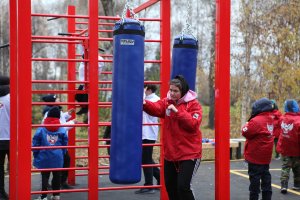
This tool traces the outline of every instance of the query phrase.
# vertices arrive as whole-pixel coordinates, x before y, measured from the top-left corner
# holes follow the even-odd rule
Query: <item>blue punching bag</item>
[[[173,78],[177,75],[183,75],[187,81],[191,90],[195,91],[196,74],[197,62],[198,46],[198,42],[193,35],[181,35],[176,37],[175,37],[173,46],[172,55],[172,69],[171,78]]]
[[[109,178],[113,183],[122,184],[130,184],[139,182],[141,178],[142,140],[142,114],[143,98],[144,76],[144,44],[145,30],[138,20],[126,18],[115,23],[113,34],[114,47],[113,54],[113,72],[112,95],[112,115],[111,138],[110,161],[110,171]]]

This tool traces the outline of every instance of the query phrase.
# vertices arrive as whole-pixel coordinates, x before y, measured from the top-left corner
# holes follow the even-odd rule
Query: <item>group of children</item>
[[[244,154],[245,159],[248,164],[248,173],[250,182],[249,191],[250,191],[249,198],[251,200],[258,200],[260,191],[262,190],[262,200],[270,200],[272,196],[271,177],[269,169],[273,151],[274,138],[278,138],[278,142],[276,146],[276,151],[281,154],[282,165],[280,181],[281,181],[281,193],[286,195],[288,188],[288,184],[291,168],[294,174],[294,184],[292,189],[296,190],[300,190],[300,113],[299,106],[296,100],[292,99],[286,100],[284,104],[284,115],[279,111],[275,101],[265,98],[261,98],[253,103],[252,108],[251,116],[247,123],[242,128],[242,134],[246,139]]]

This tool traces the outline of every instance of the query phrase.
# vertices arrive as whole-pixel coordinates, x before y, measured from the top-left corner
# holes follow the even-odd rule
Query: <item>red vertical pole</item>
[[[162,41],[161,44],[161,64],[160,71],[162,84],[161,85],[161,96],[164,97],[166,96],[169,89],[170,73],[170,65],[171,67],[170,58],[170,46],[171,24],[171,10],[171,4],[169,0],[163,0],[165,1],[160,1],[161,3],[160,10],[161,20],[162,18],[161,27],[161,34],[160,36]],[[160,198],[163,200],[168,200],[168,197],[165,186],[164,171],[164,167],[161,167],[161,174],[160,178],[161,178],[160,182],[162,186],[163,186],[160,194]],[[161,164],[164,165],[164,156],[163,147],[160,148],[161,153],[160,160]],[[160,140],[162,144],[164,143],[162,135],[164,131],[161,131]],[[162,124],[161,129],[162,130],[163,130],[164,124]]]
[[[17,12],[16,0],[10,0],[10,13],[9,11],[10,17],[10,22],[9,20],[10,26],[10,147],[17,147],[17,105],[17,91],[17,64],[16,60],[17,56],[17,15],[16,10]],[[18,199],[16,198],[17,168],[17,148],[10,148],[10,163],[9,176],[10,174],[9,183],[9,193],[10,199],[14,200]]]
[[[89,150],[88,154],[89,166],[88,182],[89,190],[89,200],[98,199],[98,1],[93,0],[89,0],[89,22],[88,26],[89,36],[89,86],[90,84],[89,91],[89,125],[90,123],[89,132]]]
[[[68,80],[76,80],[76,76],[75,67],[76,63],[74,62],[68,62]],[[76,58],[75,53],[75,44],[69,43],[68,44],[68,59],[74,59]],[[75,128],[69,130],[68,133],[69,142],[68,143],[69,146],[75,146]],[[68,33],[75,33],[75,18],[68,18]],[[75,149],[71,148],[73,149],[68,149],[68,151],[70,155],[70,167],[75,167]],[[75,171],[74,170],[70,171],[69,170],[68,178],[68,182],[73,185],[75,184]],[[68,15],[75,15],[75,6],[68,6]],[[75,102],[75,98],[74,94],[68,94],[68,102]],[[75,84],[73,83],[69,83],[68,86],[68,90],[75,90]],[[73,105],[68,105],[68,110],[76,107]]]
[[[23,142],[18,142],[17,147],[18,153],[17,162],[19,163],[17,166],[17,176],[16,193],[17,199],[30,199],[31,184],[31,120],[32,116],[31,95],[31,62],[32,54],[31,45],[32,47],[31,38],[31,0],[17,0],[17,17],[18,15],[17,24],[17,70],[18,76],[17,89],[17,134],[18,140]]]
[[[216,144],[215,183],[216,187],[215,194],[215,199],[220,200],[230,200],[230,128],[230,4],[230,0],[216,0],[216,50],[215,73],[215,120],[216,140]]]

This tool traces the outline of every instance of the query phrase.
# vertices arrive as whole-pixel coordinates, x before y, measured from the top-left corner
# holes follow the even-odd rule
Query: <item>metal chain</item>
[[[191,7],[191,3],[190,1],[192,0],[187,0],[187,10],[185,18],[186,17],[185,25],[181,33],[181,39],[182,39],[184,34],[188,34],[191,35],[195,38],[196,38],[193,34],[193,32],[191,28],[191,24],[189,23],[190,21],[190,17],[192,13],[191,10],[192,12]]]
[[[134,12],[132,7],[129,2],[129,0],[126,0],[126,3],[123,10],[122,15],[122,23],[123,23],[126,17],[127,10],[129,10],[134,19],[137,19],[139,22],[138,17],[138,15]]]

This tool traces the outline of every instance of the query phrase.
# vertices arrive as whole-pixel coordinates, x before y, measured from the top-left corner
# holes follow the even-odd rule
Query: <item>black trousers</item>
[[[144,167],[143,169],[145,181],[145,184],[143,185],[153,185],[153,178],[154,176],[157,181],[158,186],[160,183],[160,171],[158,167]],[[144,146],[142,149],[142,164],[155,164],[152,157],[153,151],[153,146]],[[149,140],[146,139],[142,140],[143,145],[144,144],[153,144],[156,142],[153,140]]]
[[[278,158],[279,156],[279,154],[276,149],[278,141],[278,138],[274,138],[274,142],[275,152],[275,158]]]
[[[70,166],[70,157],[68,152],[67,150],[64,156],[64,161],[63,168],[69,168]],[[69,175],[68,171],[69,172],[68,170],[63,170],[65,171],[61,171],[61,183],[67,183],[68,173]]]
[[[262,191],[262,199],[265,200],[271,200],[272,194],[271,179],[271,175],[269,171],[269,165],[262,165],[250,163],[248,163],[248,172],[250,183],[249,189],[250,193],[249,198],[251,200],[259,200],[259,195],[261,189]]]
[[[0,192],[4,192],[4,181],[5,177],[4,172],[5,172],[4,168],[5,158],[7,156],[9,160],[9,150],[0,150]]]
[[[193,178],[196,173],[198,168],[200,165],[200,159],[193,159],[195,160],[190,160],[178,161],[174,162],[165,160],[164,167],[165,184],[167,191],[169,199],[170,200],[195,200],[195,198],[193,192],[191,188]]]
[[[60,189],[61,177],[61,173],[60,171],[48,171],[46,172],[41,172],[42,178],[42,191],[48,191],[48,182],[50,177],[50,173],[52,172],[52,176],[53,176],[51,183],[52,189],[54,190],[58,190]],[[47,194],[42,194],[41,197],[43,198],[47,197]],[[53,196],[61,194],[59,193],[53,193]]]

